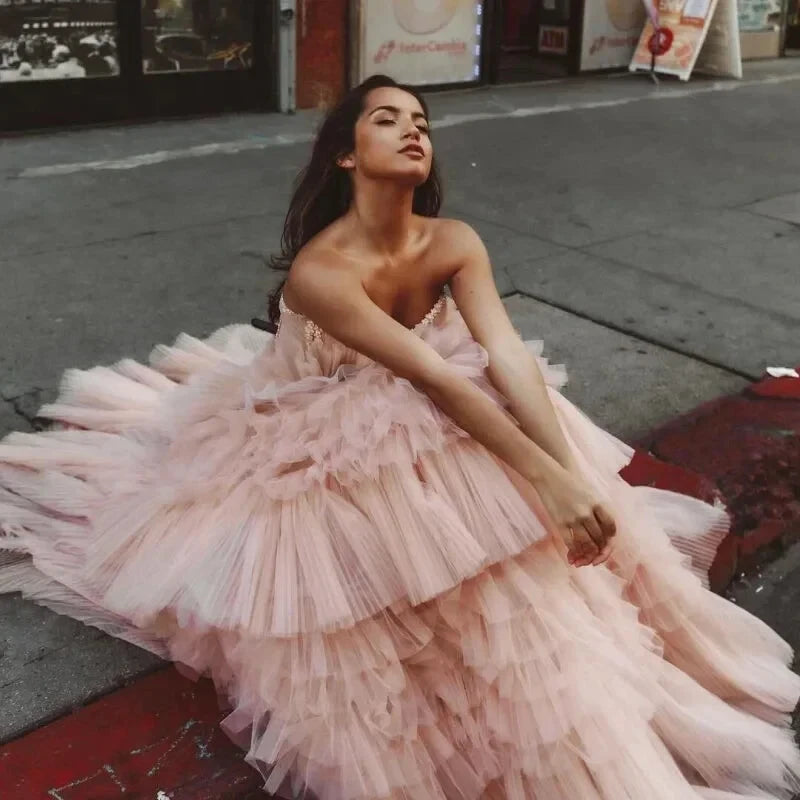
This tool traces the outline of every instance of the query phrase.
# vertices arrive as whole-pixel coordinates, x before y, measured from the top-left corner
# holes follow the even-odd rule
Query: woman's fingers
[[[593,520],[569,528],[571,537],[568,549],[568,562],[572,565],[577,567],[591,565],[595,566],[605,563],[611,554],[612,544],[609,537],[602,538],[603,534],[597,521]]]
[[[588,564],[598,554],[599,549],[585,528],[579,524],[569,529],[572,531],[573,537],[571,551],[574,557],[574,562],[576,566],[582,565],[584,562]]]
[[[607,542],[603,549],[595,558],[591,563],[594,567],[595,566],[605,563],[611,555],[612,547],[611,542]]]
[[[598,551],[602,551],[605,546],[608,537],[604,535],[598,522],[594,515],[582,521],[583,526],[597,548]]]
[[[606,540],[616,535],[616,523],[612,515],[604,505],[599,503],[594,506],[593,510],[594,516],[601,529]]]
[[[607,507],[601,503],[595,503],[588,514],[583,514],[570,525],[564,525],[567,532],[561,539],[566,546],[568,563],[574,566],[599,565],[605,563],[610,556],[611,550],[611,540],[616,534],[616,522]]]

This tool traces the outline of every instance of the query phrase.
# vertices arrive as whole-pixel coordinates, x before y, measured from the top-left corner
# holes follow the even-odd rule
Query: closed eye
[[[381,125],[392,125],[396,124],[396,120],[390,119],[383,119],[376,121],[376,124]],[[430,130],[428,126],[424,125],[418,125],[417,128],[422,134],[428,135]]]

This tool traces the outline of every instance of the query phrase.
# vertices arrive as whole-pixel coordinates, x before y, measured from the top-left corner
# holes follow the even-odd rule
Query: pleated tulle
[[[409,382],[329,337],[306,341],[302,316],[288,315],[277,338],[245,326],[227,326],[203,341],[182,333],[173,346],[155,348],[148,367],[133,361],[65,373],[58,399],[39,412],[55,422],[48,432],[9,435],[0,445],[0,547],[19,554],[21,561],[0,564],[0,591],[14,591],[175,661],[187,675],[211,675],[228,713],[221,725],[264,777],[266,790],[286,799],[305,795],[323,800],[741,800],[792,796],[800,769],[788,719],[800,693],[789,646],[761,621],[707,591],[707,570],[729,523],[724,509],[658,489],[628,486],[617,474],[633,453],[559,394],[566,374],[543,359],[541,341],[525,343],[542,370],[561,426],[584,476],[613,509],[619,529],[612,558],[602,568],[570,568],[534,488],[465,433]],[[471,336],[451,300],[416,333],[507,413],[506,403],[487,378],[488,354]]]

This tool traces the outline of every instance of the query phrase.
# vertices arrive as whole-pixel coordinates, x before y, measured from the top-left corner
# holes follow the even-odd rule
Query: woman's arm
[[[395,374],[408,380],[427,395],[465,431],[520,474],[536,487],[551,517],[567,546],[573,563],[588,563],[602,556],[613,521],[610,516],[581,484],[575,480],[470,380],[458,374],[435,350],[373,303],[351,268],[341,268],[334,264],[320,264],[300,256],[293,265],[290,279],[294,310],[301,312],[342,343],[381,363]]]
[[[487,251],[479,236],[466,224],[448,220],[449,225],[459,229],[457,236],[461,265],[449,283],[455,302],[474,338],[487,350],[489,357],[488,373],[493,384],[509,402],[509,407],[524,433],[568,471],[577,472],[575,461],[559,424],[540,369],[514,328],[497,291]]]
[[[519,429],[512,419],[468,379],[460,375],[432,348],[419,337],[387,314],[371,300],[351,268],[338,268],[329,264],[319,266],[299,257],[293,264],[290,279],[294,309],[316,322],[321,328],[341,342],[382,364],[398,376],[408,379],[415,387],[424,392],[465,431],[534,484],[542,480],[546,472],[557,465],[547,453]]]
[[[610,539],[615,535],[616,527],[611,514],[592,494],[581,475],[558,420],[539,366],[512,325],[496,288],[487,251],[479,236],[469,225],[453,220],[447,221],[449,248],[458,254],[459,267],[450,280],[453,297],[472,335],[487,350],[489,362],[487,371],[494,386],[507,399],[511,412],[519,424],[521,431],[553,459],[564,474],[551,481],[548,492],[541,493],[547,507],[557,509],[554,513],[562,519],[573,520],[566,523],[567,528],[575,531],[576,526],[585,530],[600,551],[592,553],[584,547],[576,548],[583,553],[573,563],[603,563],[610,553]],[[562,510],[570,505],[570,494],[575,498],[572,513]]]

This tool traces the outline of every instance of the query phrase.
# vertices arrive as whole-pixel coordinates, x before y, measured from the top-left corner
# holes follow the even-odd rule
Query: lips
[[[425,153],[424,149],[418,144],[411,144],[398,151],[402,154],[411,154],[416,155],[420,157],[424,157]]]

